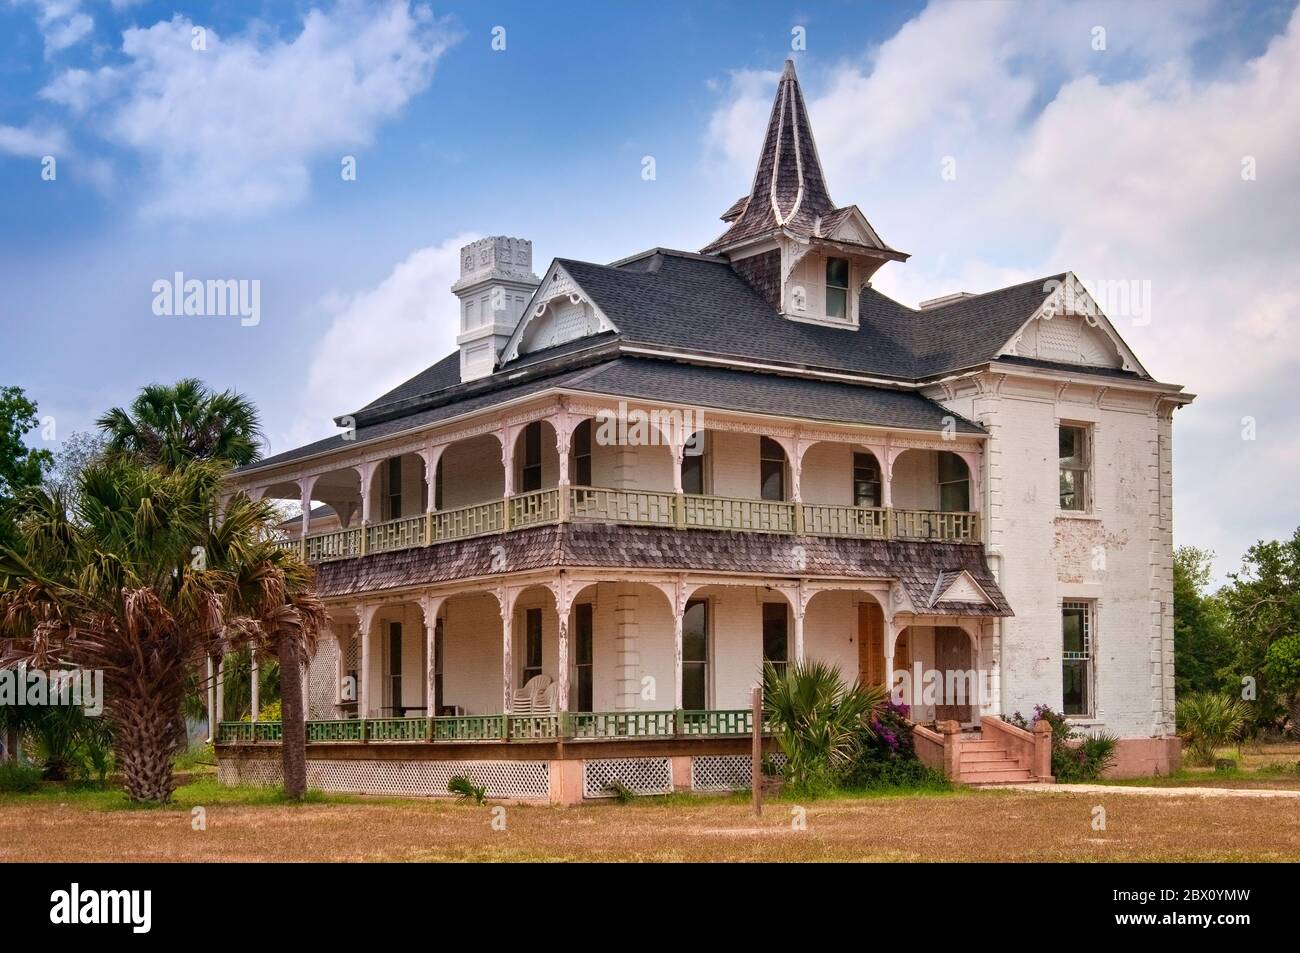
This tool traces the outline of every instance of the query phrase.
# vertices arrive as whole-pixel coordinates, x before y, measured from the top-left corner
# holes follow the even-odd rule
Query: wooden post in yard
[[[762,688],[757,686],[752,689],[752,755],[751,778],[753,808],[756,816],[761,816],[762,810],[762,747],[763,701]]]

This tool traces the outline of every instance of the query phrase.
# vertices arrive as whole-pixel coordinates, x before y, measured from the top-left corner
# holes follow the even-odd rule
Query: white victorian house
[[[907,689],[920,756],[966,781],[1044,779],[1041,742],[998,717],[1044,704],[1121,738],[1119,773],[1165,772],[1178,763],[1173,724],[1171,417],[1191,396],[1151,377],[1077,279],[1067,272],[982,294],[955,294],[908,308],[872,288],[873,274],[908,258],[885,243],[858,208],[830,199],[792,63],[785,66],[750,190],[722,215],[726,230],[699,253],[656,248],[605,265],[557,258],[537,277],[528,240],[488,237],[462,249],[458,350],[338,422],[340,434],[237,470],[230,491],[302,502],[304,521],[288,541],[314,563],[333,626],[309,665],[309,783],[332,790],[439,795],[456,773],[477,778],[491,796],[569,802],[602,795],[612,779],[639,793],[747,785],[750,697],[763,663],[818,658],[837,665],[846,678]],[[221,723],[217,740],[223,779],[275,779],[279,724]],[[939,694],[920,691],[929,672],[939,672]]]

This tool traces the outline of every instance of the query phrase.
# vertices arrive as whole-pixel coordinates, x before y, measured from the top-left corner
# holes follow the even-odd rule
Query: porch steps
[[[990,784],[1019,783],[1033,783],[1035,779],[1028,768],[1021,767],[1017,760],[995,740],[984,738],[976,733],[963,737],[959,753],[958,771],[956,780],[963,784],[976,786]]]

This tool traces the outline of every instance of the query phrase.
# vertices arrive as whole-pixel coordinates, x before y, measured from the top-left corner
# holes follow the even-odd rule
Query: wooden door
[[[949,682],[947,675],[948,671],[965,672],[971,669],[971,645],[967,633],[960,628],[948,627],[940,627],[935,629],[935,668],[943,678],[945,691]],[[968,698],[964,704],[937,704],[935,710],[935,721],[954,720],[967,723],[972,717],[972,706]],[[943,695],[943,701],[948,702],[955,701]]]
[[[884,622],[882,608],[873,601],[865,601],[859,604],[858,619],[858,682],[865,686],[884,686]]]

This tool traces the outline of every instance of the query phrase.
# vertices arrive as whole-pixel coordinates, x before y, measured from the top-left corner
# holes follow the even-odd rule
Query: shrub
[[[41,771],[35,766],[14,761],[0,762],[0,792],[7,793],[30,793],[36,791],[41,785]]]
[[[1039,705],[1034,710],[1033,719],[1027,719],[1018,711],[1003,720],[1030,732],[1038,721],[1046,721],[1052,730],[1052,773],[1059,783],[1096,781],[1110,765],[1114,763],[1118,739],[1113,735],[1103,732],[1091,735],[1076,729],[1063,713],[1055,711],[1046,705]]]
[[[789,663],[784,673],[779,673],[769,662],[764,665],[763,686],[765,715],[786,757],[786,780],[794,791],[806,795],[828,793],[841,783],[861,755],[865,739],[874,737],[873,720],[884,704],[887,695],[883,688],[844,684],[838,668],[817,660]]]
[[[262,722],[278,722],[282,720],[282,714],[281,701],[279,699],[261,706],[259,713],[258,720]],[[245,714],[240,720],[244,722],[251,722],[251,714]]]
[[[1251,717],[1250,707],[1244,702],[1225,695],[1204,692],[1191,694],[1177,701],[1175,713],[1179,736],[1183,738],[1193,763],[1202,766],[1213,766],[1216,750],[1233,742],[1240,734],[1245,724]]]

